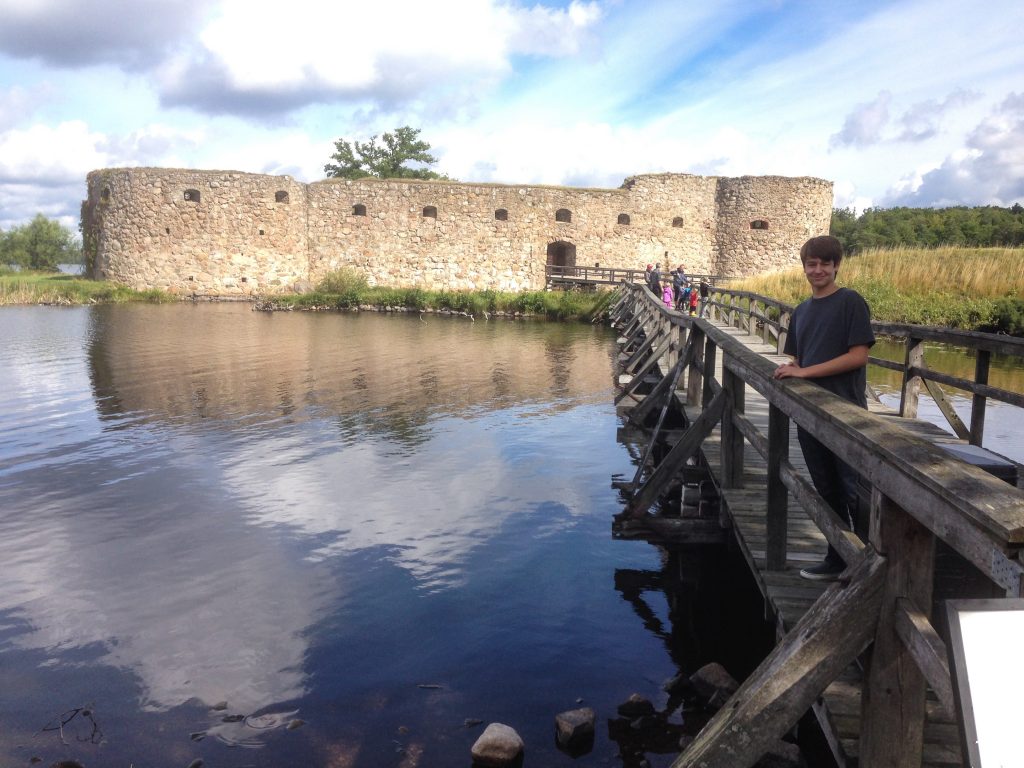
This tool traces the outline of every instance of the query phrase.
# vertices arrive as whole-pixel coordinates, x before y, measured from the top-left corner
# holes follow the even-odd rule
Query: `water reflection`
[[[623,627],[610,575],[615,566],[644,568],[652,554],[611,542],[607,522],[618,508],[606,482],[626,458],[615,443],[610,384],[612,337],[601,328],[329,315],[263,315],[232,305],[43,310],[31,307],[5,312],[0,379],[0,549],[7,577],[0,586],[0,721],[0,764],[26,764],[32,748],[47,762],[91,756],[51,738],[30,739],[56,716],[92,701],[106,740],[103,760],[181,766],[202,755],[212,764],[224,742],[264,746],[246,760],[254,765],[397,764],[395,745],[433,765],[466,755],[476,735],[460,725],[468,717],[515,720],[536,706],[545,710],[519,726],[542,758],[550,743],[550,717],[578,696],[612,702],[640,669],[657,680],[671,674],[671,659],[649,648],[644,627]],[[618,663],[619,643],[644,652],[641,662]],[[309,724],[292,732],[281,727],[297,712]],[[426,693],[417,683],[442,683]]]

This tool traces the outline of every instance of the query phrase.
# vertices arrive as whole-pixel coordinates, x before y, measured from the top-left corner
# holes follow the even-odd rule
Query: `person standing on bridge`
[[[794,360],[778,367],[774,373],[775,379],[798,378],[809,379],[846,400],[866,409],[866,369],[870,348],[875,342],[867,302],[854,290],[837,286],[835,280],[843,256],[841,243],[832,236],[820,236],[808,240],[801,249],[800,256],[812,295],[795,309],[791,319],[784,350]],[[815,489],[841,519],[854,529],[859,505],[856,472],[809,433],[798,425],[798,439]],[[846,566],[831,544],[823,563],[800,570],[801,577],[819,581],[835,580]]]

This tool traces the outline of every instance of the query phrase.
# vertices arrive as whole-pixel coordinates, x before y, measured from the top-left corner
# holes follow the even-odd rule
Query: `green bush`
[[[343,267],[327,274],[317,286],[317,291],[322,293],[348,296],[357,295],[365,291],[368,287],[368,281],[364,274],[353,268]]]
[[[991,320],[984,326],[983,330],[1006,333],[1013,336],[1024,337],[1024,299],[1007,297],[996,301],[992,308]]]

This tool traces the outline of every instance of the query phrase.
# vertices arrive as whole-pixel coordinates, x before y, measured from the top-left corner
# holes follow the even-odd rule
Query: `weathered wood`
[[[743,434],[737,429],[738,419],[742,417],[745,405],[745,390],[744,381],[727,369],[723,369],[723,387],[727,394],[721,429],[721,469],[723,486],[729,488],[743,488],[744,460]]]
[[[667,376],[663,377],[643,401],[632,409],[628,418],[631,423],[637,425],[643,424],[659,403],[664,402],[665,392],[670,389],[673,393],[678,382],[678,376],[673,384],[672,377],[676,370],[682,370],[688,365],[692,354],[692,344],[689,339],[684,346],[683,351],[672,372]]]
[[[702,406],[706,406],[710,401],[714,395],[712,385],[714,381],[714,376],[717,346],[711,338],[705,338],[705,344],[703,362],[704,369],[708,372],[703,375],[703,383],[701,395],[701,400]]]
[[[768,570],[782,570],[786,569],[787,547],[788,494],[780,474],[782,463],[789,455],[789,420],[783,412],[774,406],[770,406],[769,417],[767,496],[767,541],[766,566]]]
[[[724,393],[720,393],[700,414],[689,427],[683,437],[666,455],[655,470],[630,502],[624,512],[623,517],[636,517],[646,513],[678,471],[685,461],[697,453],[703,441],[718,422],[724,408]]]
[[[663,377],[662,381],[669,380],[669,385],[660,395],[663,402],[657,423],[652,433],[641,460],[638,465],[633,481],[634,485],[639,483],[654,446],[658,438],[667,413],[674,397],[679,378],[685,365],[685,355],[675,366],[668,376]],[[655,399],[649,395],[645,401]]]
[[[633,352],[630,356],[620,367],[621,371],[626,372],[632,372],[644,357],[656,343],[661,343],[665,335],[660,327],[647,334],[644,340]]]
[[[665,336],[657,348],[648,358],[638,371],[633,374],[633,378],[629,384],[615,397],[614,402],[616,405],[638,388],[646,375],[658,362],[667,350],[671,340],[668,336]]]
[[[1024,395],[1007,391],[987,384],[976,383],[954,376],[925,368],[917,371],[919,375],[930,380],[970,392],[975,395],[979,395],[995,399],[1019,407],[1024,407]]]
[[[901,396],[899,413],[902,418],[917,418],[918,404],[921,379],[916,370],[922,368],[924,363],[924,344],[922,339],[912,337],[907,339],[905,352],[904,373],[901,389]]]
[[[987,398],[979,393],[974,393],[972,401],[970,432],[970,442],[974,445],[981,446],[983,442],[984,426]],[[975,383],[982,385],[988,385],[991,353],[986,350],[978,350],[975,368]]]
[[[860,755],[865,765],[880,768],[919,765],[921,760],[925,711],[926,679],[896,631],[897,600],[907,598],[919,605],[931,605],[934,562],[934,536],[930,531],[889,498],[877,491],[872,494],[870,540],[873,547],[888,560],[887,576],[862,696]]]
[[[910,336],[923,340],[984,350],[992,353],[1019,357],[1024,356],[1024,338],[947,328],[900,324],[889,324],[874,322],[873,327],[876,333],[887,336],[904,338]]]
[[[943,707],[943,715],[952,721],[956,716],[955,704],[946,646],[930,622],[926,614],[908,598],[898,598],[896,606],[896,632],[921,671]]]
[[[856,534],[848,529],[843,521],[821,497],[810,482],[796,472],[794,467],[786,460],[780,468],[780,475],[786,487],[798,502],[804,511],[846,563],[852,562],[864,548],[864,544]]]
[[[697,404],[700,400],[702,389],[705,336],[703,329],[697,325],[692,325],[690,331],[689,342],[693,347],[690,368],[687,373],[687,402],[691,404]],[[714,373],[712,369],[711,376]]]
[[[691,745],[672,764],[672,768],[743,768],[754,765],[774,741],[782,737],[799,719],[833,679],[862,652],[873,637],[886,574],[886,560],[870,550],[858,563],[847,570],[843,581],[831,585],[800,621],[702,730]]]
[[[963,423],[953,406],[939,386],[928,378],[923,378],[926,388],[948,423],[956,435],[961,439],[966,440],[970,440],[970,433],[967,427]]]

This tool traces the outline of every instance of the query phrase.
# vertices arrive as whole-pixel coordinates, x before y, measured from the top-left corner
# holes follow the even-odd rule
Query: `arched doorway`
[[[547,247],[547,266],[571,267],[576,265],[576,245],[565,241],[556,241],[551,243]]]

